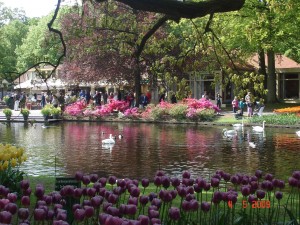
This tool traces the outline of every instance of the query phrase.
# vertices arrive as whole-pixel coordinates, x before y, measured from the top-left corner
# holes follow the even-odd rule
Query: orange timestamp
[[[271,204],[269,200],[255,200],[248,204],[249,203],[245,200],[242,201],[242,206],[243,208],[247,208],[249,204],[252,208],[270,208],[271,206]]]

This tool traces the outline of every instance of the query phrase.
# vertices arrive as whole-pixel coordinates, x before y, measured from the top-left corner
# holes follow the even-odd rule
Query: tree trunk
[[[268,91],[267,96],[267,101],[268,103],[272,103],[276,102],[276,80],[275,63],[275,54],[273,50],[269,50],[267,51],[268,63],[268,67],[267,84]]]
[[[265,79],[264,80],[264,88],[267,89],[267,74],[266,70],[265,57],[265,53],[263,49],[260,49],[258,53],[259,66],[258,71],[259,74],[264,75]]]
[[[134,76],[135,82],[135,107],[139,107],[139,101],[141,94],[141,76],[140,71],[139,58],[138,58],[136,59],[135,60]]]

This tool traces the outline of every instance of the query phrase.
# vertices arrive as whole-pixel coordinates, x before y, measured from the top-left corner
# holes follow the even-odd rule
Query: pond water
[[[238,134],[232,138],[223,137],[222,131],[223,127],[214,126],[180,125],[136,123],[83,123],[70,122],[52,125],[44,129],[40,123],[35,126],[13,123],[9,126],[0,124],[0,142],[9,143],[25,147],[28,160],[22,165],[21,169],[32,176],[44,175],[49,176],[64,176],[73,175],[79,170],[89,173],[96,173],[102,176],[114,175],[120,177],[141,178],[145,177],[152,178],[157,170],[161,169],[171,176],[180,176],[183,170],[188,170],[195,176],[207,176],[220,169],[230,173],[238,173],[252,174],[258,169],[275,174],[279,178],[286,179],[293,170],[300,169],[300,138],[296,136],[295,129],[268,128],[262,133],[254,133],[250,126],[238,130]],[[102,140],[108,138],[109,134],[117,135],[122,134],[122,139],[116,139],[116,143],[112,146],[102,146]],[[249,142],[255,142],[256,148],[250,147]],[[233,129],[229,125],[227,129]]]

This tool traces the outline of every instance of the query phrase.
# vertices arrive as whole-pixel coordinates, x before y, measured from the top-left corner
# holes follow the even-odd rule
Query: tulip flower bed
[[[300,106],[295,106],[297,107],[290,107],[278,109],[274,109],[274,112],[279,113],[293,113],[298,115],[299,117],[300,115]]]
[[[214,118],[215,112],[219,111],[218,107],[208,100],[204,99],[196,100],[198,99],[184,99],[181,103],[173,104],[167,102],[161,101],[157,106],[150,104],[144,109],[133,108],[129,108],[129,103],[125,101],[112,101],[108,104],[99,106],[86,105],[84,101],[79,101],[72,104],[66,107],[65,111],[65,115],[80,117],[93,118],[91,117],[100,118],[104,118],[109,116],[113,114],[113,112],[119,112],[119,117],[124,118],[135,119],[152,120],[173,119],[180,120],[203,121],[210,121]]]
[[[256,171],[254,177],[240,174],[231,175],[222,171],[217,171],[208,181],[200,177],[193,179],[188,171],[183,172],[181,179],[168,177],[161,171],[157,171],[152,184],[147,178],[141,180],[119,179],[113,176],[99,178],[97,174],[86,175],[81,172],[75,173],[75,178],[83,184],[83,188],[75,188],[71,186],[65,186],[58,192],[46,194],[43,185],[36,185],[34,192],[34,197],[30,197],[32,192],[28,180],[23,180],[19,183],[22,190],[21,200],[17,200],[17,195],[9,192],[8,188],[0,185],[0,224],[78,224],[123,225],[127,224],[138,225],[171,224],[255,224],[298,224],[300,215],[300,171],[294,171],[292,175],[288,180],[289,187],[285,187],[285,182],[274,178],[272,174],[263,175],[261,171]],[[76,200],[73,204],[68,206],[70,199]],[[33,203],[30,198],[35,198],[37,202]],[[70,217],[75,218],[70,221]]]

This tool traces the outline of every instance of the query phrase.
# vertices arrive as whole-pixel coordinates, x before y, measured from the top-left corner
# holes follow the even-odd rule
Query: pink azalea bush
[[[130,118],[137,118],[141,115],[140,114],[137,107],[133,107],[135,108],[129,108],[125,110],[124,115],[125,117]]]
[[[84,100],[79,100],[81,101],[78,101],[67,106],[65,109],[64,113],[72,116],[79,116],[83,115],[83,113],[85,109],[87,106]]]

